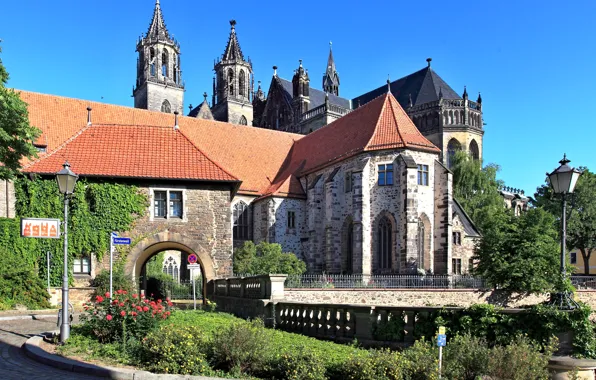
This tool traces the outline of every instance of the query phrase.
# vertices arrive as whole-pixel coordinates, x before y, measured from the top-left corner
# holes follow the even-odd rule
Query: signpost
[[[49,249],[47,252],[46,250],[47,260],[47,277],[48,293],[50,293],[50,261],[51,257]]]
[[[193,286],[193,300],[194,310],[196,310],[196,289],[194,273],[194,269],[200,269],[200,264],[197,263],[198,259],[197,255],[193,253],[188,255],[188,263],[187,268],[190,269],[191,273],[191,279]]]
[[[442,366],[442,349],[446,344],[446,338],[445,327],[440,325],[437,337],[437,345],[439,348],[439,378],[441,378]]]
[[[22,218],[21,221],[21,237],[44,238],[60,238],[60,219],[31,218]]]
[[[131,245],[131,238],[122,237],[118,237],[117,232],[112,232],[110,236],[110,269],[109,288],[110,300],[112,299],[113,295],[113,255],[114,245]]]

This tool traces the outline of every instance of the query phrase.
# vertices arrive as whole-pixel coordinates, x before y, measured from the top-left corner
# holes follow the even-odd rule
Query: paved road
[[[38,320],[20,320],[0,321],[0,379],[12,380],[33,379],[61,379],[86,380],[99,379],[98,377],[88,376],[58,369],[37,362],[27,357],[21,347],[24,342],[30,337],[40,332],[49,331],[56,329],[56,318],[46,318]]]

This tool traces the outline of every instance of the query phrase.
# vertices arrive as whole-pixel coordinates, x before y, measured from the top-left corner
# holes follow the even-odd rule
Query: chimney
[[[87,124],[89,127],[92,123],[91,122],[91,113],[92,109],[89,105],[87,108],[88,115],[87,113]]]
[[[277,66],[273,66],[274,73],[273,76],[276,77],[277,77],[277,68],[278,68]]]
[[[177,130],[179,129],[178,118],[179,113],[178,111],[174,111],[175,119],[175,124],[174,129]]]

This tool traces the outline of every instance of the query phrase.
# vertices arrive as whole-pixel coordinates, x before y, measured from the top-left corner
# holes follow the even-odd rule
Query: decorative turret
[[[251,86],[253,74],[252,69],[252,64],[249,58],[245,59],[244,55],[240,47],[236,31],[236,21],[231,19],[230,24],[231,28],[227,44],[221,58],[215,61],[214,70],[216,74],[214,103],[212,111],[216,120],[225,121],[237,124],[252,125],[253,116],[251,98],[252,86]]]
[[[299,68],[296,70],[292,79],[293,97],[292,105],[296,125],[300,122],[302,114],[308,111],[310,107],[310,100],[309,96],[310,82],[307,70],[305,70],[302,64],[302,60],[299,60]]]
[[[339,87],[340,83],[339,76],[337,72],[332,52],[332,44],[333,43],[329,42],[330,47],[326,71],[323,77],[323,91],[339,96]]]
[[[259,126],[261,121],[262,115],[264,111],[266,103],[266,99],[265,94],[261,86],[261,81],[257,81],[258,85],[257,91],[253,95],[252,106],[253,104],[253,126]]]
[[[466,86],[464,86],[464,91],[462,96],[464,100],[468,100],[468,95]]]
[[[170,36],[164,20],[159,0],[156,0],[152,19],[146,34],[138,40],[136,50],[138,52],[136,85],[133,89],[135,107],[164,112],[182,111],[183,103],[184,84],[182,80],[182,72],[180,66],[180,46],[176,40]]]

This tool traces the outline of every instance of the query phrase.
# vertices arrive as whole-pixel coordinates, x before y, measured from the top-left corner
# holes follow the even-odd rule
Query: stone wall
[[[16,199],[14,189],[14,183],[10,181],[2,180],[0,183],[0,217],[9,218],[15,218],[15,205]]]
[[[498,304],[501,298],[489,291],[485,291],[469,289],[284,289],[285,301],[318,304],[336,304],[367,305],[405,307],[423,307],[446,306],[466,307],[480,303],[489,303]],[[596,290],[577,290],[576,295],[576,300],[584,302],[596,309]],[[518,307],[537,304],[547,300],[547,295],[541,296],[530,296],[508,304],[508,307]]]
[[[93,292],[94,292],[95,288],[91,287],[73,287],[69,289],[69,294],[68,299],[71,304],[76,308],[80,308],[82,304],[86,302],[90,299]],[[50,297],[49,301],[52,306],[61,307],[62,297],[62,288],[54,287],[50,289]]]

